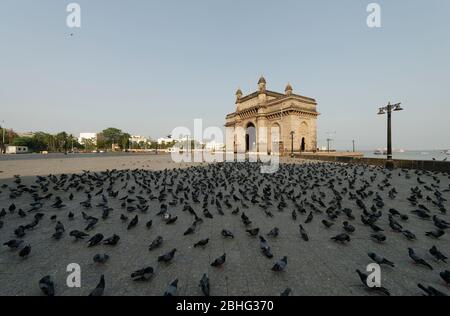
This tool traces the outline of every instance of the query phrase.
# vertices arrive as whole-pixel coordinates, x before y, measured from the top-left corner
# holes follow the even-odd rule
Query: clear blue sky
[[[342,149],[351,149],[351,140],[355,138],[360,149],[385,147],[385,117],[376,116],[377,108],[389,102],[403,102],[406,111],[394,115],[394,144],[396,148],[419,149],[450,148],[450,0],[414,0],[378,1],[382,8],[382,29],[369,29],[366,25],[366,7],[371,1],[353,0],[329,1],[177,0],[146,1],[90,0],[77,0],[82,9],[82,29],[72,30],[66,26],[66,5],[73,1],[55,0],[1,0],[0,7],[0,120],[5,120],[7,126],[19,131],[66,131],[74,133],[96,131],[113,125],[134,134],[157,137],[166,135],[176,126],[192,126],[194,118],[203,118],[206,125],[223,126],[226,113],[234,111],[235,91],[239,86],[246,93],[256,90],[257,78],[264,73],[270,90],[283,91],[287,82],[291,83],[296,93],[316,98],[322,115],[319,120],[319,145],[325,144],[326,132],[335,132],[336,146]]]

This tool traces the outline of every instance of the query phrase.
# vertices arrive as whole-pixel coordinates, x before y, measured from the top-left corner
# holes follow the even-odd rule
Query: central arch
[[[246,126],[245,145],[245,151],[248,152],[256,152],[256,129],[255,125],[251,122],[249,122]]]
[[[271,125],[269,132],[270,153],[280,153],[281,151],[280,145],[282,144],[281,139],[281,127],[279,123],[276,122]]]
[[[308,147],[309,135],[309,128],[308,124],[304,121],[300,124],[299,134],[300,146],[300,151],[303,152],[308,150],[309,146]]]

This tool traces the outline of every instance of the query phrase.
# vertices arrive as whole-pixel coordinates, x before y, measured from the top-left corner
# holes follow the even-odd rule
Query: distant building
[[[28,153],[28,147],[24,146],[7,146],[6,149],[6,154],[21,154]]]
[[[220,143],[215,141],[211,141],[206,143],[205,148],[206,150],[213,151],[223,150],[225,146],[225,144],[224,143]]]
[[[36,134],[33,132],[19,132],[16,134],[20,137],[26,137],[31,138]]]
[[[175,141],[176,141],[176,140],[170,137],[166,138],[158,138],[157,142],[158,142],[159,145],[164,144],[171,143]]]
[[[86,141],[90,141],[91,142],[95,145],[97,144],[97,133],[80,133],[78,140],[79,143],[83,145],[87,144],[86,143]]]
[[[150,142],[149,139],[143,136],[137,135],[132,135],[130,139],[131,142],[134,143],[140,144],[141,143],[145,143],[145,144]]]

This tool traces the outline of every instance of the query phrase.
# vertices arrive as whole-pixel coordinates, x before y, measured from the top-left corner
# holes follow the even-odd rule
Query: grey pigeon
[[[164,294],[164,296],[176,296],[178,283],[178,279],[176,279],[169,285]]]
[[[277,272],[279,272],[284,271],[287,265],[287,258],[285,255],[282,259],[275,263],[271,270]]]

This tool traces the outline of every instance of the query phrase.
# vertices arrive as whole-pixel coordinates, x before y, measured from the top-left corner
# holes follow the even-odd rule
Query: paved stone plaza
[[[450,269],[450,265],[436,262],[427,251],[435,244],[445,255],[450,255],[450,238],[448,234],[437,240],[425,236],[426,232],[436,230],[432,221],[420,219],[410,212],[416,209],[407,199],[415,186],[421,188],[425,200],[420,202],[430,209],[431,214],[449,222],[450,216],[442,214],[425,196],[435,197],[433,193],[438,190],[446,200],[450,199],[448,175],[395,170],[389,182],[392,186],[381,191],[378,186],[386,177],[387,172],[368,168],[327,164],[305,163],[289,167],[284,164],[279,173],[265,177],[251,172],[245,181],[245,170],[238,171],[225,186],[219,185],[214,192],[222,191],[225,197],[221,201],[225,215],[219,215],[215,205],[207,204],[214,219],[204,218],[202,205],[205,191],[199,193],[200,203],[188,202],[203,221],[195,233],[187,236],[182,235],[192,223],[193,217],[186,211],[182,211],[184,203],[168,207],[168,212],[179,219],[174,224],[167,225],[161,216],[156,215],[161,209],[159,200],[147,200],[149,208],[146,214],[137,211],[129,214],[118,199],[124,195],[150,197],[130,178],[127,189],[137,186],[135,193],[120,192],[117,198],[108,197],[109,205],[113,210],[106,220],[102,220],[102,211],[97,206],[103,197],[93,195],[102,188],[96,186],[92,192],[92,209],[85,210],[79,203],[86,200],[86,194],[73,189],[53,191],[52,184],[48,192],[54,195],[39,212],[46,214],[37,227],[27,232],[23,240],[33,248],[28,258],[20,258],[17,251],[12,251],[3,245],[0,249],[0,295],[42,295],[37,282],[44,276],[50,275],[54,281],[57,295],[88,295],[96,286],[103,273],[106,280],[105,295],[162,295],[170,282],[179,278],[178,295],[192,296],[202,295],[199,282],[205,272],[210,277],[211,295],[278,295],[288,287],[292,289],[292,295],[375,295],[363,288],[355,270],[364,270],[371,261],[366,253],[374,252],[395,262],[396,268],[382,267],[382,285],[391,291],[392,295],[422,295],[416,283],[432,286],[446,294],[450,293],[438,273]],[[370,240],[372,229],[362,224],[360,218],[362,212],[348,194],[343,194],[342,208],[351,208],[356,219],[350,222],[356,229],[349,243],[344,245],[333,242],[330,238],[343,232],[342,223],[347,219],[342,213],[334,222],[334,226],[328,229],[320,222],[326,218],[326,208],[316,205],[323,213],[314,213],[314,220],[308,224],[303,223],[312,209],[305,205],[306,214],[297,213],[297,220],[293,220],[292,211],[297,208],[292,200],[286,198],[289,190],[293,189],[295,195],[314,203],[311,196],[327,195],[322,199],[328,207],[334,198],[327,183],[335,178],[335,189],[340,192],[349,185],[347,181],[357,170],[354,192],[362,186],[362,180],[369,181],[371,176],[378,175],[369,189],[379,193],[386,205],[380,209],[384,214],[377,224],[388,238],[383,245]],[[9,188],[17,188],[14,179],[0,179],[0,185],[9,185],[0,189],[0,210],[4,207],[8,214],[1,219],[5,224],[0,230],[0,243],[16,238],[13,232],[18,226],[32,222],[34,213],[28,213],[24,219],[16,211],[12,214],[7,210],[12,202],[18,209],[29,210],[32,197],[26,193],[12,201],[9,197]],[[82,241],[75,242],[68,232],[76,229],[82,231],[86,226],[81,211],[100,219],[97,225],[89,234],[102,233],[106,238],[116,234],[122,238],[116,247],[101,245],[90,248]],[[271,185],[271,205],[268,209],[274,216],[269,218],[260,205],[246,201],[248,209],[243,208],[240,203],[227,195],[234,185],[236,195],[243,198],[238,189],[245,189],[251,198],[249,187],[259,184],[259,200],[264,196],[263,187]],[[214,173],[203,174],[201,169],[211,167],[202,166],[171,174],[176,184],[183,177],[183,184],[196,183],[192,190],[200,183],[215,183]],[[408,221],[397,220],[417,237],[416,241],[408,241],[403,234],[393,232],[388,225],[388,211],[391,207],[410,217]],[[273,259],[266,258],[260,250],[258,237],[250,237],[241,220],[243,210],[252,221],[251,228],[260,228],[260,234],[266,237],[274,255]],[[68,288],[66,266],[74,262],[81,266],[81,288]],[[130,277],[131,272],[151,265],[156,273],[149,282],[133,282]],[[434,267],[433,271],[414,264],[408,255],[408,246]],[[157,257],[174,248],[178,249],[171,264],[157,263]],[[152,194],[156,196],[162,188],[163,174],[158,172],[150,186]],[[271,267],[284,256],[288,256],[288,263],[285,272],[272,272]],[[52,238],[57,220],[65,225],[65,233],[59,241]],[[228,256],[222,268],[210,267],[211,262],[224,253]],[[111,257],[105,265],[94,264],[92,257],[105,253]],[[149,252],[148,246],[159,235],[165,240],[160,248]],[[61,197],[66,207],[58,210],[50,207],[56,195]],[[307,243],[300,237],[299,224],[303,225],[311,240]],[[195,242],[209,237],[209,244],[204,248],[192,248]],[[139,225],[127,231],[128,223],[135,215],[139,215]],[[21,183],[28,187],[32,186],[36,178],[23,176]],[[222,229],[230,230],[236,238],[227,240],[221,236]],[[280,235],[274,239],[266,236],[274,227],[279,227]],[[120,190],[129,172],[114,184],[114,190]],[[277,207],[281,194],[288,204],[281,212]],[[393,186],[398,192],[396,199],[390,199],[387,194]],[[375,195],[365,198],[364,203],[371,208]],[[126,224],[119,218],[124,213],[129,219]],[[154,225],[148,230],[145,223],[152,219]],[[252,176],[264,182],[249,183]],[[238,216],[231,213],[236,207],[241,208]],[[229,209],[223,203],[228,199],[233,207]],[[72,221],[68,219],[69,211],[76,215]],[[170,192],[164,204],[173,200]],[[134,167],[141,168],[147,158],[141,158],[142,164]],[[447,200],[443,205],[450,211],[449,204]],[[56,221],[51,220],[51,215],[57,215]],[[70,201],[69,194],[74,193],[74,199]],[[419,177],[425,184],[417,183]]]

